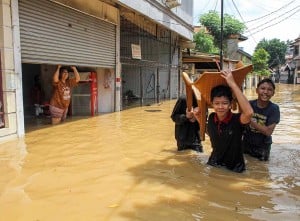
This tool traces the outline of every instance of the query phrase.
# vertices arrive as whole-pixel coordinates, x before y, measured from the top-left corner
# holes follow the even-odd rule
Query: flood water
[[[269,162],[261,162],[246,155],[247,171],[241,174],[205,165],[211,150],[208,136],[204,143],[204,153],[196,153],[192,151],[177,152],[174,136],[174,124],[169,117],[176,100],[162,102],[162,104],[128,109],[118,113],[104,114],[92,118],[74,119],[57,126],[41,125],[36,128],[27,129],[26,138],[0,144],[0,221],[124,221],[128,220],[151,221],[218,221],[231,221],[266,220],[279,221],[286,220],[293,221],[300,220],[300,107],[300,85],[281,85],[277,85],[276,94],[272,100],[280,105],[281,113],[281,120],[273,135],[273,143]],[[256,98],[253,89],[246,91],[248,98]]]

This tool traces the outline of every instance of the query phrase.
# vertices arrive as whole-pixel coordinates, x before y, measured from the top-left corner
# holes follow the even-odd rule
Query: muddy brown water
[[[58,126],[40,125],[28,129],[25,138],[0,144],[0,221],[117,221],[130,220],[157,221],[192,220],[199,221],[234,220],[245,221],[252,220],[293,221],[300,220],[300,180],[299,176],[300,162],[300,85],[281,85],[277,85],[276,94],[272,100],[280,105],[281,113],[281,121],[274,131],[270,162],[261,162],[246,155],[247,169],[246,173],[238,174],[222,169],[211,167],[205,164],[211,151],[208,136],[204,143],[204,153],[198,154],[192,151],[177,152],[174,136],[174,124],[169,117],[176,100],[164,101],[158,105],[133,108],[117,113],[105,114],[90,118],[73,118]],[[248,98],[256,98],[254,90],[246,90]]]

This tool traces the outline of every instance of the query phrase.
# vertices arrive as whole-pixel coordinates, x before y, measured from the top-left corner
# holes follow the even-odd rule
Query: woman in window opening
[[[77,85],[80,80],[80,76],[75,66],[70,66],[74,73],[75,77],[76,78],[69,78],[69,73],[67,68],[60,65],[58,65],[56,70],[54,74],[53,75],[53,94],[51,99],[49,108],[51,115],[52,124],[54,125],[59,123],[65,120],[68,110],[70,104],[72,88]]]

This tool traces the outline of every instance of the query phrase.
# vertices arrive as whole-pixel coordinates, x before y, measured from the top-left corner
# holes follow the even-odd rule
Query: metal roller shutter
[[[20,29],[21,49],[21,58],[23,63],[54,64],[112,68],[115,67],[116,42],[116,29],[115,25],[85,14],[81,12],[47,0],[19,0]]]

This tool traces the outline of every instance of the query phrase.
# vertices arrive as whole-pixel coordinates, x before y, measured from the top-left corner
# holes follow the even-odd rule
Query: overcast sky
[[[223,0],[224,12],[233,16],[240,21],[246,24],[247,28],[243,34],[249,39],[240,43],[239,46],[243,47],[244,51],[252,54],[257,44],[261,39],[265,38],[268,40],[275,38],[277,38],[283,41],[290,40],[294,40],[300,36],[300,0]],[[199,15],[206,13],[210,10],[215,10],[220,12],[221,8],[221,0],[194,0],[194,25],[199,25]]]

